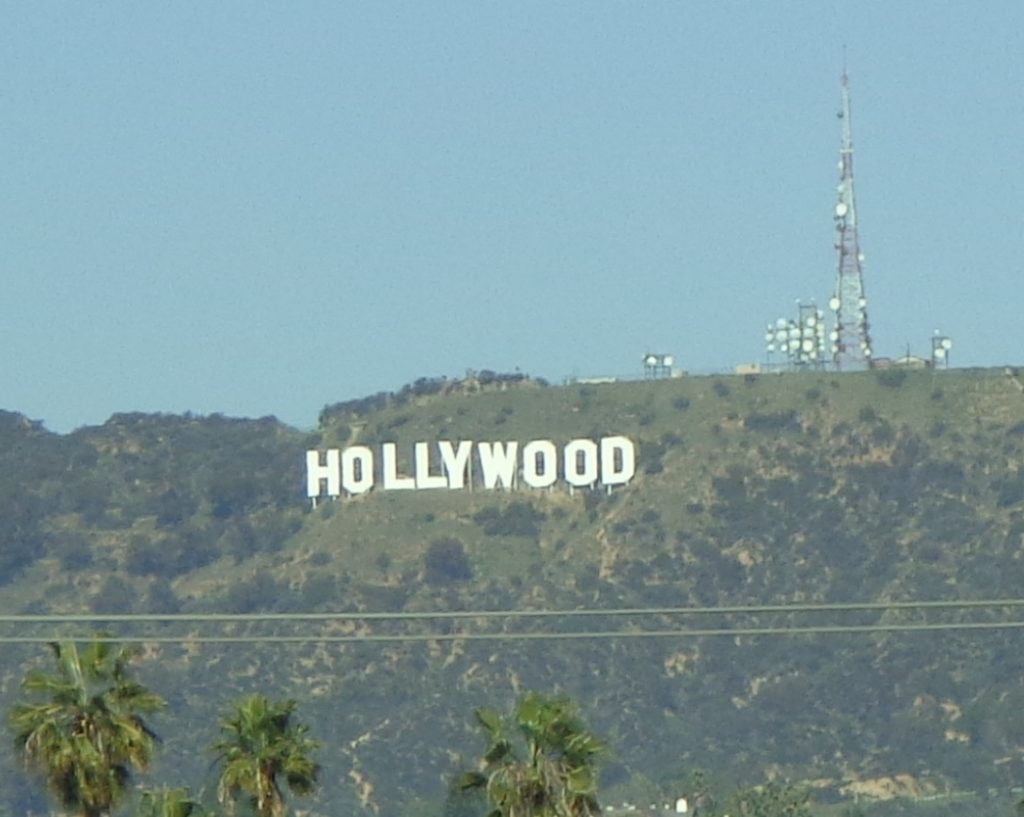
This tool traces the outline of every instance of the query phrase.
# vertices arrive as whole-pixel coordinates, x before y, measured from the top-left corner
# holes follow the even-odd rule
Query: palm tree
[[[142,793],[137,811],[137,817],[201,817],[206,813],[200,803],[194,799],[187,788],[165,788],[157,790],[147,790]]]
[[[123,795],[133,769],[146,770],[158,739],[141,717],[165,707],[165,701],[132,678],[127,668],[139,650],[96,639],[81,650],[72,641],[50,644],[57,663],[56,672],[30,671],[21,686],[28,695],[46,697],[42,702],[18,704],[10,712],[10,723],[18,746],[28,765],[42,774],[64,809],[88,817],[107,815]]]
[[[575,705],[567,698],[546,696],[532,691],[517,705],[510,724],[493,710],[479,709],[474,713],[489,742],[478,771],[466,773],[460,782],[464,791],[483,790],[492,807],[489,817],[588,817],[601,811],[596,798],[597,784],[596,761],[606,750],[605,744],[585,726]]]
[[[242,794],[262,817],[282,817],[285,812],[285,799],[278,781],[281,776],[291,793],[307,796],[315,790],[320,767],[309,756],[320,744],[308,737],[308,726],[291,722],[298,703],[293,700],[271,702],[263,695],[255,694],[242,700],[221,723],[223,737],[212,746],[222,767],[218,787],[218,798],[222,804],[232,805]]]

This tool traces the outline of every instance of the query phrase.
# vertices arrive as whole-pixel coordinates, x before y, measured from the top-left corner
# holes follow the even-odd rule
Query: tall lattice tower
[[[835,246],[838,253],[838,273],[835,293],[829,303],[836,316],[835,328],[831,335],[834,365],[840,370],[856,370],[870,367],[872,352],[862,267],[864,258],[859,245],[854,188],[853,151],[848,77],[844,69],[841,82],[842,106],[839,116],[842,122],[842,143],[840,152],[838,198],[835,208],[836,238]]]

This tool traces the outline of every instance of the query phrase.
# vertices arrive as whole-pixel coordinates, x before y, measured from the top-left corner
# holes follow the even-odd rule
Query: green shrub
[[[889,388],[898,388],[902,386],[907,378],[907,371],[903,369],[891,368],[878,371],[876,376],[879,384],[884,387]]]
[[[433,540],[428,547],[424,559],[424,577],[427,582],[434,585],[443,584],[459,581],[467,581],[472,578],[473,574],[472,566],[467,556],[462,542],[454,538],[446,537]]]
[[[770,432],[789,431],[800,431],[801,428],[797,414],[793,409],[774,413],[765,413],[753,412],[744,419],[744,427],[749,430]]]
[[[473,521],[482,527],[486,534],[492,536],[511,536],[534,537],[539,536],[540,530],[540,523],[545,519],[545,515],[528,502],[517,501],[511,503],[504,509],[494,506],[484,508],[473,516]]]

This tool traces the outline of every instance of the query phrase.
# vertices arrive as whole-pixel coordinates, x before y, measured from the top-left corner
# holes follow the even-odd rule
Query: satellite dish
[[[781,330],[775,333],[775,339],[780,342],[786,341],[788,337],[788,333],[784,330]]]
[[[784,318],[779,318],[776,322],[776,327],[781,328],[786,328],[788,321]]]
[[[657,362],[657,358],[653,355],[648,355],[644,361],[645,365],[650,366],[654,366]]]
[[[872,351],[870,347],[868,347],[863,350],[864,356],[870,358],[872,355]]]
[[[788,345],[790,350],[794,352],[800,349],[800,340],[790,340]]]
[[[804,340],[802,344],[802,348],[804,352],[810,352],[814,349],[814,344],[812,340]]]
[[[767,351],[770,353],[775,351],[775,346],[772,342],[767,345]]]
[[[867,303],[866,298],[862,297],[858,299],[858,304],[861,309],[865,308]]]
[[[765,334],[765,340],[766,342],[770,342],[775,339],[774,338],[774,334],[773,332],[769,332]]]
[[[848,211],[848,206],[844,203],[840,202],[840,203],[836,205],[835,210],[837,216],[842,217],[846,215]]]
[[[801,335],[801,331],[799,328],[794,326],[789,329],[789,337],[792,339],[798,339]]]
[[[838,311],[840,307],[840,299],[837,297],[832,297],[829,302],[829,308],[834,311]]]
[[[815,316],[808,316],[805,322],[807,326],[811,326],[812,327],[816,324],[816,320]]]
[[[951,350],[953,344],[952,340],[948,338],[944,338],[941,343],[942,348],[947,351]]]
[[[937,360],[943,360],[946,356],[946,349],[940,346],[940,347],[934,350],[934,355]]]
[[[674,361],[673,356],[669,355],[665,355],[663,359],[664,365],[670,367],[673,365]]]
[[[839,337],[839,332],[835,330],[834,330],[829,334],[830,340],[834,341],[838,341]]]

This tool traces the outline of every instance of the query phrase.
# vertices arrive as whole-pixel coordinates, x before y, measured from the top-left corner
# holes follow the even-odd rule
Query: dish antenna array
[[[932,338],[931,345],[931,360],[933,368],[948,368],[949,362],[949,354],[954,345],[950,337],[943,335],[936,329]]]
[[[674,360],[673,356],[669,354],[661,354],[649,353],[644,356],[643,362],[644,364],[644,375],[645,379],[662,379],[671,377]]]
[[[870,368],[872,353],[862,268],[864,257],[859,247],[854,189],[853,152],[848,78],[844,68],[841,82],[842,94],[842,109],[838,115],[842,122],[842,144],[840,152],[838,198],[834,213],[836,228],[835,247],[838,253],[838,271],[836,291],[828,304],[835,314],[835,329],[830,336],[833,362],[838,370],[853,370]]]
[[[774,322],[767,325],[765,336],[766,346],[770,368],[774,368],[775,354],[781,355],[782,365],[792,369],[823,369],[825,360],[825,324],[823,311],[817,308],[814,302],[804,303],[797,301],[798,315],[796,319],[779,318]]]

